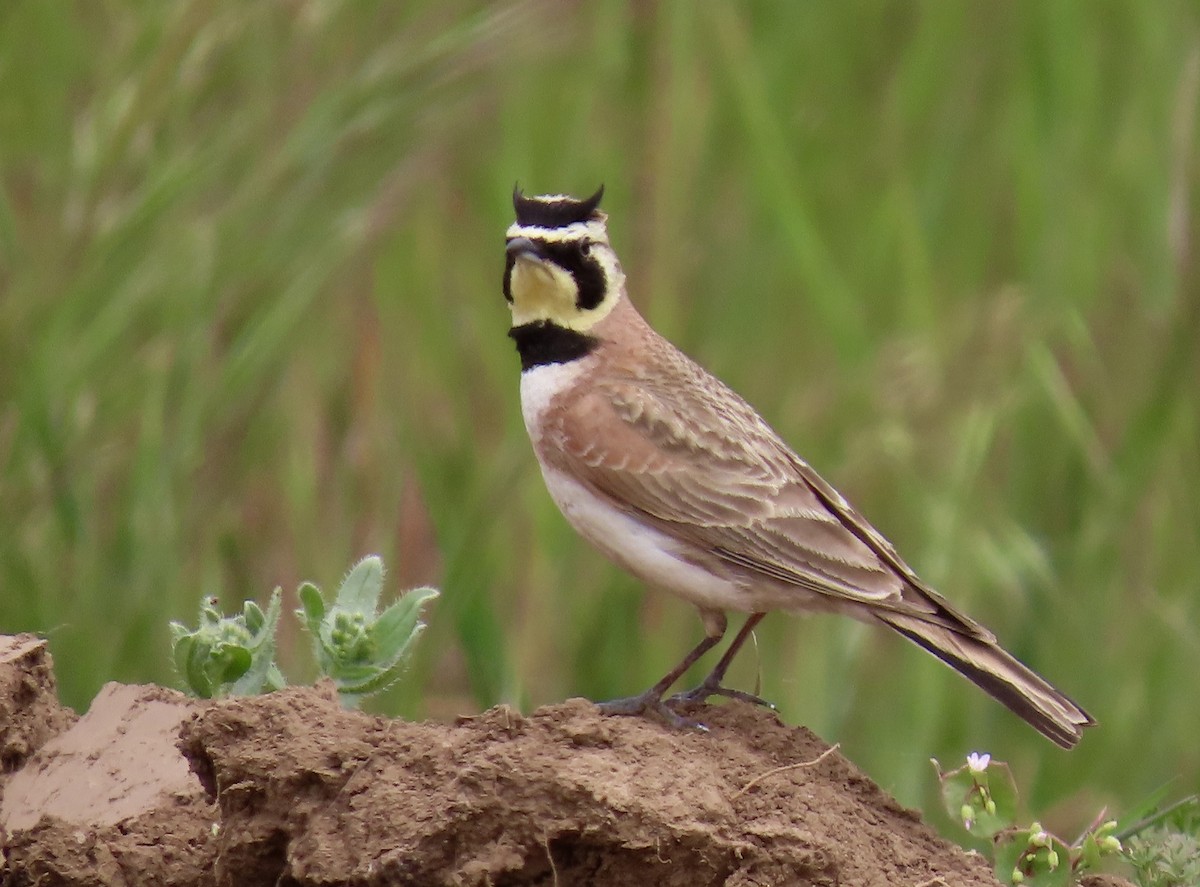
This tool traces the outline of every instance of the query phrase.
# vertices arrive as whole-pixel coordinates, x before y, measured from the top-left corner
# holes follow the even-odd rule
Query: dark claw
[[[705,638],[673,669],[649,690],[637,696],[598,703],[601,713],[607,715],[634,715],[653,714],[671,726],[680,729],[697,729],[707,732],[708,728],[702,724],[678,713],[674,708],[704,703],[710,696],[719,695],[775,710],[775,705],[753,694],[722,687],[720,683],[734,655],[763,617],[764,613],[751,613],[727,651],[707,678],[695,689],[678,694],[664,700],[665,693],[700,657],[719,641],[725,627],[725,618],[721,616],[718,633]]]
[[[756,695],[742,691],[724,687],[715,682],[707,680],[693,689],[676,694],[666,700],[665,705],[683,705],[703,703],[713,696],[722,696],[733,699],[764,707],[772,711],[777,710],[777,706],[773,703]]]
[[[708,733],[708,728],[699,722],[681,715],[672,709],[669,702],[664,700],[653,689],[646,693],[636,696],[596,703],[597,707],[603,715],[635,716],[654,715],[675,729],[693,729]]]

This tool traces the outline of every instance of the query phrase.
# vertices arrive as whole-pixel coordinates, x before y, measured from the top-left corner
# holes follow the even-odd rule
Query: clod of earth
[[[591,703],[576,699],[523,716],[503,706],[453,724],[403,722],[342,710],[330,686],[289,689],[261,697],[199,702],[162,688],[108,684],[77,723],[58,705],[44,644],[24,636],[0,640],[0,744],[36,710],[57,736],[28,737],[0,796],[0,883],[91,885],[392,885],[783,885],[990,885],[997,884],[984,860],[947,843],[808,730],[785,727],[770,713],[738,703],[702,710],[709,733],[673,731],[648,720],[600,717]]]
[[[30,756],[49,739],[69,727],[75,719],[74,713],[60,705],[54,691],[54,680],[51,660],[44,641],[31,633],[14,636],[0,636],[0,790],[7,776],[22,767]]]

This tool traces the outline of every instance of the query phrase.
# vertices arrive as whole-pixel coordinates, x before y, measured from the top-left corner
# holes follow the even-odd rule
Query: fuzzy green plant
[[[439,595],[435,589],[424,587],[411,590],[379,612],[384,572],[382,560],[374,555],[361,560],[344,579],[331,605],[327,604],[318,587],[307,581],[297,590],[302,607],[294,612],[312,638],[314,654],[321,674],[333,680],[344,705],[356,709],[364,697],[385,690],[400,678],[415,643],[426,628],[420,617],[426,604]],[[281,612],[280,589],[276,588],[265,613],[254,601],[246,601],[241,614],[225,617],[212,597],[201,602],[198,627],[193,630],[178,622],[171,622],[174,663],[187,691],[202,698],[258,694],[286,686],[286,680],[275,662],[276,644],[275,637]]]
[[[170,622],[174,664],[188,691],[202,698],[218,698],[231,695],[252,695],[283,687],[287,683],[275,662],[276,632],[281,611],[280,588],[275,588],[265,613],[254,601],[246,601],[240,614],[229,616],[221,614],[215,598],[206,598],[201,601],[197,628],[191,629],[179,622]]]
[[[1133,868],[1141,887],[1193,887],[1200,884],[1200,797],[1192,795],[1145,819],[1129,829],[1130,836],[1126,840],[1126,859]]]
[[[345,705],[356,708],[364,696],[382,691],[398,680],[415,643],[426,627],[419,617],[425,605],[439,595],[436,589],[425,587],[410,590],[380,613],[378,607],[383,585],[384,568],[380,558],[373,556],[361,560],[344,579],[331,606],[327,604],[319,588],[308,581],[300,586],[299,595],[302,606],[296,613],[312,637],[314,653],[322,673],[333,680]]]

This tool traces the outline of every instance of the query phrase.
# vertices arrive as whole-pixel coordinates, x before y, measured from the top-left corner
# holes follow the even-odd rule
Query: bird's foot
[[[711,696],[721,696],[745,702],[774,711],[778,708],[775,704],[756,695],[743,691],[721,686],[718,679],[711,675],[698,686],[690,690],[678,693],[670,697],[664,704],[669,706],[678,705],[701,704],[707,701]]]
[[[669,700],[664,700],[661,691],[656,688],[652,688],[640,695],[597,703],[597,707],[603,715],[638,716],[650,715],[659,718],[669,726],[679,730],[689,729],[707,732],[708,728],[701,723],[678,713],[670,705],[675,702],[676,696]]]

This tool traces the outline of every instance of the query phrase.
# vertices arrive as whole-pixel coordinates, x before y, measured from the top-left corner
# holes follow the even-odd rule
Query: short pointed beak
[[[523,256],[528,256],[538,259],[542,258],[541,252],[536,244],[531,239],[524,237],[517,237],[508,241],[506,247],[506,255],[516,258]]]

